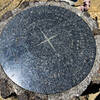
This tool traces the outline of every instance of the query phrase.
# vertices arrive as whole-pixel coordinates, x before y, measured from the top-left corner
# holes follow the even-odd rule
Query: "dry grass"
[[[15,98],[14,97],[6,99],[4,99],[0,97],[0,100],[19,100]]]
[[[99,26],[100,29],[100,0],[91,0],[91,6],[88,12],[90,13],[91,17],[96,18],[97,16],[98,20]],[[76,4],[77,5],[81,5],[83,0],[79,0]]]

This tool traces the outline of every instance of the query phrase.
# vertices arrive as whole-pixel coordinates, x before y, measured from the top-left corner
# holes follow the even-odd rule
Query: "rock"
[[[86,89],[88,84],[89,84],[91,80],[91,76],[94,75],[94,74],[97,70],[97,66],[95,69],[94,66],[92,71],[88,76],[82,83],[75,87],[70,90],[72,91],[67,91],[63,93],[60,94],[50,95],[48,97],[49,100],[62,100],[60,99],[64,100],[68,100],[68,99],[73,97],[74,96],[78,96]],[[93,21],[92,20],[89,16],[89,18],[86,17],[88,16],[84,17],[84,13],[83,15],[80,11],[76,11],[78,10],[71,8],[73,7],[68,6],[67,7],[65,3],[57,3],[58,6],[61,6],[71,10],[76,13],[80,16],[86,20],[84,21],[88,21],[86,22],[91,25],[88,26],[90,26],[92,31],[93,27],[95,27],[95,25],[96,24],[91,24],[93,23],[95,22]],[[18,93],[19,93],[17,89],[17,86],[16,89],[14,88],[17,94]],[[57,4],[52,2],[49,4],[53,5]],[[38,98],[39,93],[36,98],[39,99],[41,98]],[[91,22],[91,21],[93,22],[90,24],[89,22]],[[15,40],[18,41],[18,39]],[[56,75],[53,76],[56,77]],[[45,3],[48,4],[50,3]],[[87,20],[90,19],[91,19],[91,20]]]
[[[42,100],[40,97],[36,96],[35,96],[33,100]]]
[[[9,17],[13,16],[12,11],[8,11],[1,17],[0,21],[3,21],[9,18]]]
[[[10,78],[13,81],[18,85],[27,90],[39,93],[48,94],[60,93],[61,92],[66,91],[72,88],[78,84],[82,82],[89,73],[93,66],[96,54],[96,46],[92,31],[91,30],[88,25],[83,20],[83,19],[78,16],[74,13],[69,10],[67,10],[63,8],[55,6],[45,6],[45,4],[42,6],[38,7],[34,7],[20,13],[16,16],[10,21],[8,23],[5,27],[1,34],[0,41],[2,44],[0,48],[0,62],[2,66],[2,67],[6,73]],[[4,60],[7,59],[9,60]]]
[[[17,98],[18,96],[18,100],[29,100],[29,96],[28,95],[24,93],[25,94],[18,95]]]
[[[94,76],[92,80],[94,82],[92,83],[100,84],[100,35],[96,35],[95,38],[97,45],[97,49],[99,53],[98,54],[99,58],[98,56],[98,62],[97,62],[99,66],[99,69],[95,76]]]
[[[80,98],[78,97],[73,97],[72,100],[80,100]]]
[[[93,31],[94,35],[100,35],[100,29],[94,29]]]
[[[81,99],[79,100],[88,100],[88,96],[83,96],[79,98]]]
[[[11,92],[8,85],[7,80],[0,80],[0,86],[1,96],[6,99],[7,98],[11,95]]]
[[[29,6],[29,1],[24,1],[20,6],[20,7],[18,8],[23,9]]]

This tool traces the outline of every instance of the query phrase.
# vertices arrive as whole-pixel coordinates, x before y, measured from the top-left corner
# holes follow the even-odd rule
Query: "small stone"
[[[86,17],[90,17],[90,14],[86,11],[84,12],[83,12]]]
[[[3,21],[7,19],[12,16],[13,16],[12,11],[7,11],[1,18],[0,20]]]
[[[35,97],[33,100],[42,100],[40,97],[36,96]]]
[[[97,65],[99,66],[99,70],[97,71],[96,75],[93,76],[92,81],[94,84],[100,84],[100,35],[95,35],[96,45],[97,45],[98,57],[98,61],[96,61]],[[99,32],[98,31],[98,33],[99,33]]]
[[[28,1],[24,1],[20,6],[19,8],[23,9],[27,7],[28,5],[29,7],[29,2]]]
[[[34,3],[39,2],[39,0],[34,0]]]
[[[79,97],[73,97],[73,99],[71,100],[80,100]]]
[[[18,95],[18,100],[29,100],[29,96],[27,94],[23,93],[24,94]]]
[[[100,29],[94,29],[93,31],[94,35],[100,35]]]
[[[9,97],[11,94],[10,89],[9,91],[9,87],[7,81],[8,80],[1,80],[0,85],[1,96],[5,99]]]
[[[81,95],[80,100],[88,100],[88,95],[86,96],[82,96]]]

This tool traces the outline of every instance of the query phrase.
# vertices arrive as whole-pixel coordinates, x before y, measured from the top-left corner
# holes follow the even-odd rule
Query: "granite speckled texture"
[[[50,95],[39,94],[32,92],[31,98],[33,94],[33,98],[35,96],[37,96],[41,98],[41,100],[45,100],[46,97],[46,100],[72,100],[72,97],[81,95],[85,89],[86,89],[90,82],[92,77],[93,76],[95,75],[99,67],[99,57],[100,59],[99,55],[100,55],[98,50],[98,46],[97,44],[96,53],[96,58],[93,66],[90,73],[89,73],[85,79],[75,86],[70,89],[66,91],[62,91],[61,93],[50,94]],[[35,7],[43,5],[44,7],[44,5],[47,6],[49,5],[61,7],[69,10],[73,12],[82,18],[88,25],[91,28],[92,32],[94,28],[98,28],[97,27],[95,22],[91,17],[85,16],[85,14],[80,11],[79,10],[72,7],[63,2],[41,2],[37,3],[29,3],[29,7],[26,8],[26,10],[29,8]],[[16,93],[18,95],[22,95],[24,92],[24,95],[27,91],[15,84],[7,77],[1,67],[0,65],[0,75],[1,73],[0,79],[3,78],[1,79],[5,79],[7,80],[9,85],[10,85],[11,88],[12,86],[11,91]],[[11,16],[10,18],[6,20],[6,19],[2,22],[0,24],[0,35],[1,33],[1,32],[6,24],[9,23],[7,22],[13,18]],[[14,16],[22,11],[23,11],[23,10],[16,8],[18,9],[16,9],[12,11],[13,15]],[[30,95],[30,92],[29,93]]]
[[[16,15],[4,28],[0,37],[0,63],[2,66],[6,74],[17,84],[23,88],[32,91],[39,93],[49,94],[62,92],[66,90],[70,89],[80,83],[89,73],[94,63],[96,52],[96,48],[95,41],[93,35],[93,34],[87,24],[79,17],[74,13],[70,11],[60,7],[54,6],[37,6],[39,7],[34,7],[27,10]]]

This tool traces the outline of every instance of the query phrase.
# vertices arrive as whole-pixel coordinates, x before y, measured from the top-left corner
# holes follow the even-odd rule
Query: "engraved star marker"
[[[53,37],[48,38],[43,31],[41,31],[46,40],[43,41],[39,44],[37,45],[40,45],[46,42],[48,42],[51,47],[55,52],[56,50],[53,45],[50,41],[52,39],[56,37],[58,35],[51,36]]]

